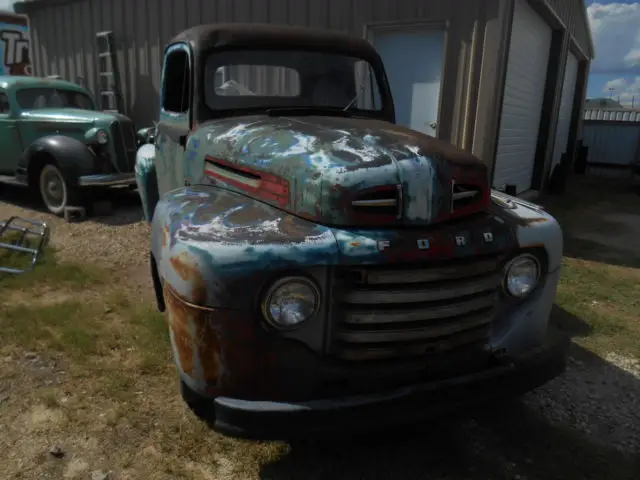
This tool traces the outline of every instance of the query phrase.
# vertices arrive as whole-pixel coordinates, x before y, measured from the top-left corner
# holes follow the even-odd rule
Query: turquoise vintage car
[[[83,188],[121,185],[135,185],[134,165],[136,152],[136,133],[132,121],[123,115],[97,111],[92,95],[88,90],[76,84],[56,79],[14,76],[0,76],[0,144],[3,154],[0,158],[0,181],[21,184],[38,191],[47,209],[55,214],[62,214],[66,208],[81,200]]]

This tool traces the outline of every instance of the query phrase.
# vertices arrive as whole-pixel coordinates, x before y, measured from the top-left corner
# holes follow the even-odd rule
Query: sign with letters
[[[9,12],[4,12],[0,11],[0,57],[2,60],[0,63],[0,75],[32,75],[32,70],[30,54],[30,42],[28,17]]]

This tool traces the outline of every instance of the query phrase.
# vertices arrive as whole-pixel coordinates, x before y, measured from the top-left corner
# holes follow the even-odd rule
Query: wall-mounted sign
[[[9,12],[0,12],[0,75],[32,75],[32,69],[30,55],[30,46],[29,27],[28,16],[16,14]]]

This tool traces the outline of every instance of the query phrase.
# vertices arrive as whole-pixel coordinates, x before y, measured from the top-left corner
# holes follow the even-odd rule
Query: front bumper
[[[78,186],[83,187],[110,186],[136,185],[136,181],[135,172],[129,173],[103,174],[98,174],[82,176],[78,178]]]
[[[296,403],[257,401],[247,401],[224,397],[214,399],[215,418],[214,429],[224,434],[237,437],[275,440],[299,438],[341,432],[365,432],[427,419],[469,404],[479,402],[506,395],[523,393],[544,384],[564,371],[570,339],[565,334],[550,326],[544,344],[501,365],[481,372],[440,381],[411,385],[381,394],[326,399]]]

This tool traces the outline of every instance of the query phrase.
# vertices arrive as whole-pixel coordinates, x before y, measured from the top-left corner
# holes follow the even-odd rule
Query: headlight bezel
[[[282,332],[288,332],[297,330],[308,323],[320,310],[321,298],[321,293],[319,288],[314,280],[306,276],[298,274],[282,276],[269,284],[269,285],[261,296],[260,309],[263,318],[265,322],[269,327]],[[314,296],[314,305],[310,314],[302,321],[294,325],[284,325],[273,318],[270,311],[271,301],[276,293],[283,287],[293,283],[299,283],[309,288]]]
[[[95,134],[95,139],[97,144],[101,146],[107,145],[109,142],[109,137],[107,132],[103,129],[98,129]],[[100,140],[103,139],[103,141]]]
[[[506,295],[510,298],[517,300],[524,300],[531,296],[531,294],[537,290],[540,285],[541,278],[543,277],[544,271],[543,263],[539,257],[531,252],[521,252],[515,255],[506,262],[503,268],[502,283],[502,289],[505,295]],[[509,273],[516,263],[523,260],[531,260],[534,264],[536,268],[536,275],[535,282],[532,288],[523,295],[517,295],[512,292],[511,291],[508,286]]]

